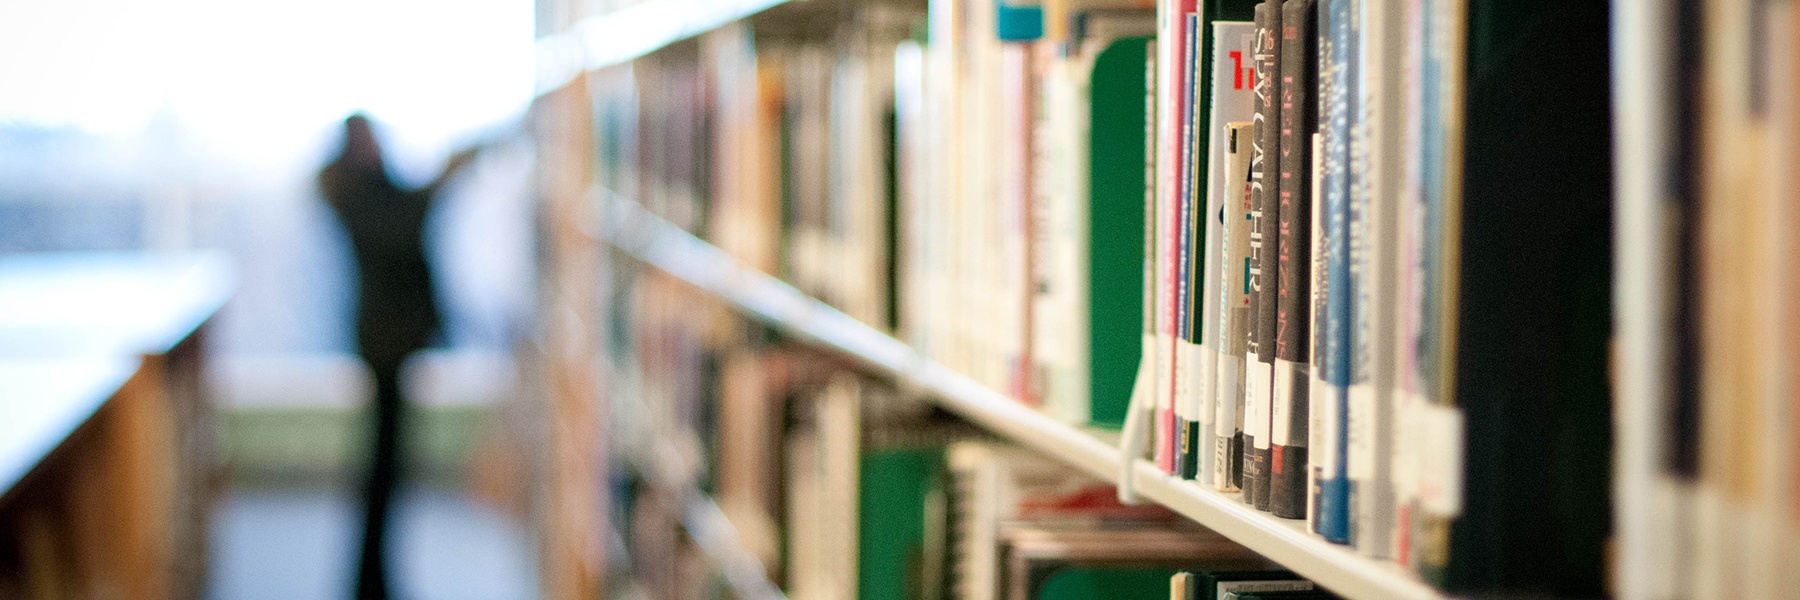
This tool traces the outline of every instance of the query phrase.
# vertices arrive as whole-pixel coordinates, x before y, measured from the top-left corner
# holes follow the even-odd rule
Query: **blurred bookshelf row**
[[[489,324],[478,352],[421,355],[413,375],[442,436],[421,440],[429,472],[468,471],[481,494],[532,520],[542,595],[554,598],[1580,598],[1784,598],[1800,594],[1800,486],[1795,392],[1794,147],[1800,143],[1800,17],[1791,0],[1609,1],[1429,0],[539,0],[530,140],[530,244],[493,242],[517,289],[477,301],[531,315]],[[356,370],[330,361],[199,360],[211,330],[255,330],[208,299],[159,317],[180,334],[56,350],[72,333],[45,329],[59,309],[110,316],[89,291],[60,307],[24,255],[0,260],[0,311],[0,376],[19,434],[0,435],[19,474],[0,498],[0,595],[97,597],[114,588],[193,596],[211,452],[263,473],[328,472],[351,460],[334,438],[354,412],[282,409],[289,389],[353,398]],[[4,209],[56,226],[6,234],[11,243],[53,247],[88,220],[115,229],[140,217],[15,207]],[[216,377],[269,398],[272,409],[213,415],[199,381]],[[198,272],[229,273],[208,257],[165,256]],[[468,233],[452,254],[481,256],[482,240]],[[111,336],[132,330],[125,317],[93,326]],[[515,222],[524,212],[485,211],[481,222]],[[527,143],[508,146],[519,173]]]
[[[1054,491],[1016,491],[1021,504],[959,498],[958,457],[980,451],[1024,457],[1095,487],[1080,528],[1126,527],[1145,506],[1173,514],[1190,541],[1217,534],[1263,562],[1344,597],[1785,597],[1792,593],[1791,392],[1786,270],[1795,32],[1790,3],[1381,1],[1191,2],[789,2],[658,47],[601,52],[582,76],[549,79],[538,116],[548,283],[554,353],[584,388],[567,398],[602,432],[580,456],[601,468],[571,496],[603,508],[609,582],[657,597],[685,597],[679,555],[705,565],[665,498],[713,496],[768,582],[796,597],[1054,597],[1015,583],[1009,535],[1035,527],[1026,503],[1058,501]],[[884,480],[903,452],[919,481]],[[1003,532],[969,547],[960,527]],[[1209,567],[1166,563],[1157,578]],[[821,559],[817,536],[841,535]]]

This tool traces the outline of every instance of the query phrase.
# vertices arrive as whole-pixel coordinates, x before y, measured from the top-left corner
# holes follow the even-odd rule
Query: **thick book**
[[[1603,597],[1611,503],[1611,397],[1608,380],[1613,232],[1609,9],[1606,3],[1532,5],[1485,0],[1461,9],[1458,3],[1426,2],[1422,151],[1424,240],[1429,260],[1421,282],[1427,300],[1418,363],[1431,402],[1419,432],[1433,445],[1421,449],[1418,499],[1425,521],[1418,549],[1427,578],[1453,593],[1531,593],[1564,597]],[[1472,16],[1484,13],[1538,26],[1508,27]],[[1473,49],[1501,47],[1515,51],[1487,53]]]
[[[1309,390],[1315,440],[1308,457],[1315,466],[1312,529],[1331,542],[1348,543],[1350,514],[1347,464],[1348,442],[1348,385],[1350,356],[1350,308],[1351,304],[1349,200],[1349,40],[1352,0],[1324,0],[1319,11],[1321,27],[1319,81],[1320,162],[1319,193],[1314,199],[1317,210],[1314,226],[1321,230],[1322,243],[1314,246],[1316,268],[1322,268],[1315,280],[1314,388]]]
[[[1286,0],[1283,5],[1281,65],[1280,177],[1278,200],[1277,301],[1276,305],[1275,374],[1271,404],[1270,511],[1278,517],[1304,519],[1308,485],[1306,469],[1310,351],[1307,326],[1310,304],[1312,134],[1316,128],[1315,73],[1316,69],[1315,0]]]
[[[1280,0],[1268,0],[1257,7],[1258,30],[1256,59],[1258,73],[1256,150],[1253,154],[1252,184],[1256,197],[1251,244],[1252,262],[1253,323],[1250,338],[1254,357],[1248,361],[1246,392],[1246,462],[1244,468],[1244,499],[1257,508],[1265,510],[1269,507],[1269,463],[1273,391],[1272,387],[1276,342],[1276,302],[1279,201],[1280,87],[1279,76],[1280,32],[1283,24]]]
[[[1215,489],[1222,492],[1240,491],[1244,458],[1244,380],[1248,332],[1251,324],[1249,280],[1250,262],[1250,229],[1252,213],[1251,170],[1252,123],[1247,121],[1227,123],[1223,131],[1226,144],[1225,164],[1220,186],[1225,203],[1220,219],[1224,234],[1220,271],[1222,275],[1219,328],[1219,400],[1215,406]]]
[[[1227,217],[1240,211],[1237,200],[1245,189],[1246,181],[1242,175],[1248,163],[1233,171],[1228,157],[1233,135],[1229,127],[1233,123],[1247,123],[1254,117],[1254,23],[1242,21],[1220,21],[1212,24],[1210,40],[1211,52],[1207,146],[1206,209],[1201,216],[1207,223],[1203,266],[1202,309],[1196,330],[1201,339],[1201,360],[1205,365],[1202,380],[1201,425],[1197,436],[1202,447],[1200,478],[1202,485],[1220,489],[1220,474],[1237,472],[1238,466],[1225,466],[1236,431],[1236,403],[1242,399],[1242,339],[1234,339],[1224,323],[1234,305],[1229,300],[1241,300],[1242,293],[1227,297],[1234,275],[1241,288],[1241,274],[1232,271],[1241,261],[1226,256],[1231,243],[1227,228],[1241,220]],[[1226,367],[1228,346],[1236,344],[1239,350],[1235,363]]]
[[[1071,366],[1051,369],[1048,404],[1063,420],[1111,428],[1122,426],[1131,400],[1134,373],[1139,364],[1144,326],[1144,246],[1146,130],[1146,71],[1149,19],[1118,17],[1094,19],[1071,68],[1074,73],[1067,99],[1058,93],[1056,99],[1070,103],[1065,116],[1081,124],[1055,139],[1078,146],[1072,157],[1069,208],[1048,211],[1042,216],[1064,225],[1055,229],[1075,238],[1068,246],[1044,253],[1044,261],[1073,261],[1074,269],[1057,268],[1060,297],[1070,297],[1067,308],[1062,301],[1050,302],[1040,316],[1071,309],[1079,327],[1039,327],[1063,335],[1064,344],[1046,347],[1037,354],[1048,363]]]
[[[1156,42],[1153,38],[1146,45],[1143,79],[1144,130],[1143,135],[1143,174],[1142,269],[1141,358],[1134,375],[1132,392],[1124,418],[1120,443],[1123,456],[1118,493],[1122,500],[1135,499],[1132,481],[1133,462],[1145,452],[1155,428],[1155,403],[1162,378],[1157,313],[1157,268],[1162,262],[1157,259],[1158,191],[1158,128],[1160,97],[1157,93],[1161,75]]]

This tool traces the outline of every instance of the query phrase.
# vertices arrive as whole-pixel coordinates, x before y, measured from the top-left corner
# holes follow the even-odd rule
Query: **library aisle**
[[[146,16],[104,0],[26,14],[0,6],[0,81],[30,81],[29,94],[0,97],[0,598],[346,598],[621,600],[1448,600],[1455,599],[1780,600],[1800,591],[1800,203],[1800,6],[1789,0],[487,0],[460,9],[419,0],[306,3],[237,11],[181,0],[155,21],[182,43],[126,35]],[[52,51],[41,68],[7,61],[68,39],[105,48],[142,72],[111,97],[82,84],[113,63]],[[244,73],[243,85],[210,85],[220,71]]]

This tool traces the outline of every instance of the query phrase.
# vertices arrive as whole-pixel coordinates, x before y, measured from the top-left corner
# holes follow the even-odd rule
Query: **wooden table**
[[[213,467],[213,417],[201,389],[205,324],[224,304],[231,288],[228,262],[214,254],[61,254],[0,257],[0,598],[186,598],[199,596],[204,586],[206,494]]]

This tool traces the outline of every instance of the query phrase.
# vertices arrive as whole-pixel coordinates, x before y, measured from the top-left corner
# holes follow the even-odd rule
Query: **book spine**
[[[1154,395],[1156,407],[1152,427],[1156,463],[1163,472],[1173,474],[1177,441],[1174,408],[1179,367],[1179,331],[1177,325],[1180,203],[1182,154],[1181,135],[1182,85],[1185,73],[1185,46],[1186,14],[1193,12],[1194,0],[1178,0],[1161,4],[1161,28],[1158,40],[1159,53],[1157,105],[1158,109],[1156,168],[1156,287],[1155,291],[1156,347],[1159,354],[1156,385]]]
[[[1320,484],[1324,471],[1323,460],[1329,457],[1323,437],[1331,432],[1321,421],[1332,413],[1326,406],[1330,399],[1323,380],[1321,319],[1325,312],[1325,281],[1327,277],[1325,248],[1323,203],[1324,160],[1322,132],[1314,132],[1311,139],[1312,175],[1310,229],[1310,244],[1313,251],[1309,266],[1310,310],[1307,326],[1311,357],[1307,388],[1307,402],[1308,408],[1305,518],[1310,532],[1319,533],[1318,527]],[[1322,33],[1327,31],[1322,20],[1318,29]]]
[[[1422,286],[1424,266],[1422,166],[1416,160],[1422,153],[1422,115],[1423,29],[1423,0],[1408,0],[1404,4],[1403,24],[1402,81],[1405,92],[1401,101],[1406,115],[1419,115],[1409,118],[1400,147],[1408,168],[1403,174],[1403,192],[1398,222],[1403,230],[1398,248],[1399,315],[1396,389],[1400,395],[1396,400],[1392,458],[1391,486],[1395,501],[1394,522],[1391,530],[1390,555],[1399,564],[1416,568],[1417,558],[1412,541],[1416,531],[1415,502],[1417,445],[1412,434],[1411,419],[1417,405],[1423,402],[1424,388],[1421,384],[1419,335],[1422,325]]]
[[[1211,161],[1212,153],[1210,86],[1216,63],[1211,54],[1211,19],[1197,14],[1190,33],[1190,50],[1194,55],[1196,69],[1187,86],[1192,98],[1191,118],[1193,133],[1190,149],[1192,161],[1189,171],[1194,182],[1189,197],[1194,212],[1186,217],[1193,231],[1193,250],[1189,258],[1190,284],[1188,327],[1193,357],[1187,367],[1195,382],[1190,409],[1192,420],[1183,431],[1190,441],[1192,449],[1187,477],[1206,483],[1212,481],[1214,463],[1211,439],[1213,407],[1216,397],[1216,346],[1209,335],[1216,322],[1216,260],[1219,231],[1209,216],[1215,199]]]
[[[1354,482],[1372,460],[1366,454],[1369,448],[1364,442],[1372,413],[1367,410],[1373,399],[1373,372],[1372,324],[1369,319],[1373,298],[1368,270],[1369,260],[1368,236],[1371,235],[1369,197],[1365,189],[1367,177],[1367,124],[1359,113],[1362,103],[1360,95],[1362,66],[1359,60],[1361,32],[1358,14],[1363,0],[1350,0],[1347,44],[1344,49],[1346,69],[1343,74],[1346,116],[1348,127],[1345,145],[1349,275],[1348,352],[1344,425],[1346,473],[1350,507],[1356,506],[1360,500],[1360,487]],[[1360,527],[1353,507],[1350,513],[1349,538],[1353,544]]]
[[[1254,504],[1254,490],[1258,471],[1254,466],[1255,445],[1258,432],[1256,410],[1259,404],[1254,400],[1271,379],[1265,376],[1263,385],[1257,385],[1259,334],[1258,327],[1261,303],[1259,291],[1261,268],[1262,241],[1261,226],[1264,182],[1262,167],[1266,158],[1263,142],[1270,78],[1263,65],[1265,36],[1269,33],[1268,5],[1260,2],[1253,11],[1256,33],[1253,57],[1256,101],[1250,137],[1251,161],[1249,176],[1249,220],[1247,229],[1248,247],[1246,280],[1247,310],[1243,388],[1244,396],[1240,403],[1242,459],[1239,469],[1239,485],[1242,493],[1241,500],[1247,504]]]
[[[1152,382],[1151,394],[1155,393],[1154,383],[1160,381],[1160,351],[1157,314],[1157,267],[1160,263],[1157,250],[1158,194],[1159,181],[1156,176],[1159,153],[1158,135],[1159,99],[1157,92],[1161,74],[1156,40],[1146,40],[1145,64],[1144,133],[1144,200],[1143,291],[1142,336],[1140,358],[1141,379]],[[1147,407],[1135,404],[1128,407],[1128,413],[1135,414]],[[1133,395],[1135,401],[1139,392],[1134,386]]]
[[[1397,508],[1393,492],[1393,447],[1396,430],[1397,370],[1401,352],[1396,334],[1401,313],[1398,247],[1402,238],[1400,208],[1405,160],[1401,123],[1406,123],[1403,70],[1405,41],[1403,12],[1392,3],[1366,2],[1361,4],[1358,57],[1360,63],[1359,116],[1366,121],[1366,195],[1370,198],[1369,267],[1365,275],[1372,290],[1371,312],[1374,396],[1360,411],[1369,416],[1369,427],[1361,428],[1361,440],[1368,458],[1352,483],[1362,486],[1351,509],[1359,526],[1355,547],[1363,554],[1378,558],[1391,557]]]
[[[1226,148],[1225,173],[1219,186],[1225,199],[1225,210],[1221,217],[1224,237],[1220,268],[1222,274],[1219,329],[1220,359],[1218,367],[1220,394],[1214,417],[1216,474],[1214,489],[1223,492],[1239,491],[1242,480],[1244,426],[1242,404],[1245,395],[1243,387],[1251,296],[1248,282],[1250,267],[1249,238],[1252,215],[1252,197],[1250,184],[1252,123],[1234,122],[1224,126]]]
[[[1256,229],[1252,242],[1253,261],[1258,269],[1253,274],[1252,290],[1256,297],[1252,339],[1255,355],[1248,368],[1247,461],[1245,468],[1246,498],[1255,508],[1266,510],[1269,506],[1269,467],[1276,324],[1276,298],[1279,205],[1279,136],[1281,88],[1279,78],[1280,33],[1283,29],[1280,0],[1269,0],[1258,6],[1264,20],[1259,28],[1257,60],[1259,73],[1258,114],[1261,125],[1256,135],[1261,159],[1256,161],[1257,213],[1254,218]]]
[[[1209,61],[1207,72],[1211,78],[1206,93],[1208,110],[1204,118],[1196,121],[1204,125],[1203,138],[1207,150],[1204,183],[1205,210],[1199,217],[1205,224],[1205,250],[1200,255],[1202,276],[1201,309],[1195,331],[1200,341],[1202,367],[1200,417],[1198,440],[1201,447],[1199,479],[1205,487],[1216,488],[1219,469],[1219,403],[1236,400],[1242,394],[1226,392],[1227,386],[1236,391],[1241,375],[1233,375],[1222,368],[1224,340],[1221,336],[1223,312],[1228,305],[1223,296],[1227,269],[1222,259],[1227,241],[1225,230],[1233,183],[1227,180],[1226,149],[1229,123],[1248,119],[1255,108],[1247,60],[1252,58],[1254,31],[1252,24],[1237,22],[1214,22],[1210,28],[1210,38],[1202,44]]]
[[[1179,90],[1182,95],[1178,116],[1181,122],[1178,206],[1178,258],[1176,266],[1176,326],[1179,370],[1174,406],[1175,410],[1175,454],[1173,458],[1174,475],[1191,480],[1198,474],[1198,406],[1201,388],[1197,332],[1194,328],[1198,293],[1198,273],[1195,267],[1202,239],[1198,190],[1204,185],[1197,168],[1199,162],[1197,89],[1200,60],[1198,50],[1199,16],[1191,12],[1184,17],[1183,46],[1183,83]]]
[[[1271,416],[1270,505],[1272,514],[1286,518],[1304,518],[1307,493],[1306,468],[1310,351],[1306,325],[1310,312],[1311,148],[1316,122],[1315,75],[1316,46],[1314,0],[1287,0],[1283,6],[1281,78],[1281,140],[1278,226],[1276,330],[1275,340],[1276,372]]]
[[[1327,0],[1319,12],[1324,34],[1320,44],[1320,123],[1322,162],[1321,195],[1314,199],[1321,207],[1325,243],[1314,250],[1322,259],[1326,276],[1320,279],[1315,317],[1319,324],[1319,336],[1315,341],[1315,377],[1324,386],[1314,394],[1315,424],[1326,429],[1318,434],[1321,444],[1312,447],[1319,468],[1315,517],[1316,531],[1328,540],[1345,544],[1349,536],[1349,493],[1347,475],[1347,388],[1351,347],[1349,342],[1351,297],[1348,156],[1349,119],[1348,72],[1351,0]]]

